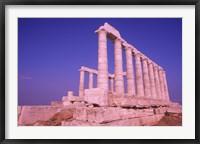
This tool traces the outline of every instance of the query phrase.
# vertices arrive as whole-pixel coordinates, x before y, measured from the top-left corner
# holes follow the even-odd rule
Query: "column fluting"
[[[122,43],[120,39],[116,39],[114,42],[114,60],[115,66],[114,71],[115,77],[114,81],[115,79],[115,92],[122,94],[124,93],[124,86],[123,73],[123,69],[122,54],[122,47],[121,43]]]
[[[133,63],[132,56],[133,58],[132,52],[132,48],[128,46],[126,48],[125,46],[126,61],[126,73],[127,89],[127,93],[132,96],[135,95],[135,89],[134,74]]]
[[[97,87],[100,88],[108,89],[108,64],[107,47],[107,32],[103,29],[99,29],[98,31],[97,29],[98,37],[98,70],[97,83]]]
[[[151,95],[153,99],[156,99],[157,98],[156,91],[155,81],[153,67],[151,61],[148,61],[149,67],[149,71],[150,81],[151,91]]]
[[[136,82],[137,96],[139,96],[143,97],[144,95],[143,79],[142,72],[141,62],[140,58],[141,54],[136,52],[135,54],[135,58],[136,72]]]
[[[144,87],[145,97],[150,98],[151,98],[151,92],[150,85],[149,74],[147,62],[147,58],[146,57],[142,57],[143,72],[144,80]]]

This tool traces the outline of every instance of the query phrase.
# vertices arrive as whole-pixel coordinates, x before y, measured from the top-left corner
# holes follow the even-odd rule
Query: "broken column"
[[[93,73],[91,72],[89,72],[89,89],[92,89],[93,87]]]
[[[80,70],[80,76],[79,89],[79,97],[83,98],[84,94],[84,72],[81,68]]]

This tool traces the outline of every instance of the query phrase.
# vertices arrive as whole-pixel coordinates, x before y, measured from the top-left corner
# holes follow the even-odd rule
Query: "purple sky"
[[[97,70],[98,35],[93,32],[106,22],[107,22],[118,30],[123,38],[129,43],[136,47],[140,51],[166,70],[170,97],[171,101],[182,103],[182,18],[19,18],[18,21],[18,105],[42,105],[50,104],[51,101],[61,101],[62,96],[65,96],[69,90],[74,91],[74,95],[78,95],[79,79],[79,70],[81,66],[86,66]],[[114,73],[114,46],[110,40],[108,40],[108,53],[109,73]],[[85,88],[88,88],[88,74],[85,75]],[[125,64],[125,53],[123,49],[123,63],[124,71],[126,71]],[[96,76],[93,84],[96,86]]]

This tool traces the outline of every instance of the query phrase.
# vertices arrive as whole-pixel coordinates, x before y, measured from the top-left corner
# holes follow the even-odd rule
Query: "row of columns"
[[[127,88],[127,93],[130,95],[134,96],[151,98],[169,100],[169,96],[165,72],[159,67],[152,62],[146,57],[143,55],[132,46],[124,42],[122,39],[116,38],[114,41],[114,65],[115,63],[114,73],[115,77],[114,78],[114,84],[115,92],[122,94],[124,93],[123,69],[122,52],[122,47],[126,48],[125,49],[126,61],[126,66]],[[99,88],[103,88],[108,89],[108,69],[107,46],[107,32],[104,28],[100,27],[100,29],[96,31],[98,34],[98,68],[97,87]],[[135,86],[133,62],[132,59],[133,55],[135,57],[136,79],[136,86]]]
[[[93,77],[93,75],[98,73],[94,72],[92,72],[88,70],[82,69],[80,69],[80,74],[79,89],[79,96],[82,97],[84,96],[84,88],[85,90],[84,86],[85,74],[85,72],[89,72],[89,76],[88,87],[90,89],[94,88],[93,85],[93,80],[94,82]],[[110,91],[112,91],[113,93],[114,89],[114,78],[113,76],[109,76],[110,84]]]

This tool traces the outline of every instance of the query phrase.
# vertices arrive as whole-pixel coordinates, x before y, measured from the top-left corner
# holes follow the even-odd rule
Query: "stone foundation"
[[[182,108],[179,104],[175,103],[169,103],[166,105],[154,105],[146,107],[139,105],[130,106],[130,105],[123,107],[124,105],[122,102],[121,106],[105,107],[98,107],[100,105],[90,104],[85,101],[67,101],[69,100],[63,102],[63,107],[62,105],[58,106],[18,106],[18,126],[25,126],[34,125],[34,126],[50,125],[55,118],[55,115],[61,122],[61,126],[144,126],[153,125],[160,121],[166,112],[173,113],[182,113]],[[68,114],[67,110],[71,113],[73,108],[72,118],[68,119],[58,118],[59,113],[61,113],[64,109],[65,113],[61,115]]]

